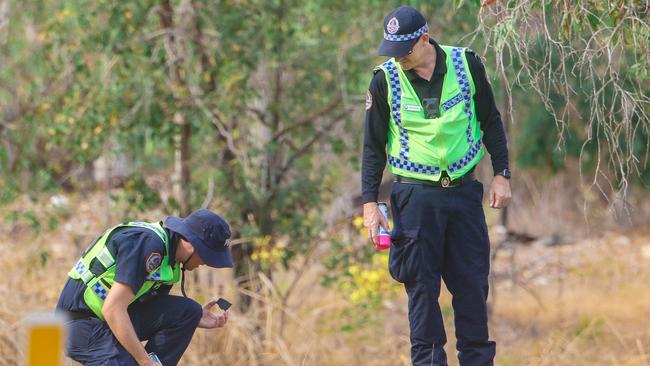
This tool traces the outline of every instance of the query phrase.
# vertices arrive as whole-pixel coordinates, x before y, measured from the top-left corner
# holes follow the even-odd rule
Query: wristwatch
[[[495,176],[502,176],[507,179],[510,179],[511,177],[511,173],[509,169],[507,168],[506,168],[501,171],[495,174]]]

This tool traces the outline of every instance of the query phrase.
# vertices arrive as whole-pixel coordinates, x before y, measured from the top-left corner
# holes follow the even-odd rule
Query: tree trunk
[[[191,127],[186,118],[183,112],[177,110],[174,114],[174,121],[176,127],[174,155],[175,165],[173,181],[175,197],[179,205],[179,215],[184,216],[189,214],[191,210],[189,188],[191,180],[190,171],[188,165],[190,157],[190,147]],[[166,46],[166,50],[167,64],[169,68],[169,76],[176,88],[180,88],[185,84],[179,68],[179,61],[183,59],[180,53],[182,49],[178,44],[178,39],[174,36],[174,32],[170,32],[165,40]],[[161,0],[159,11],[160,20],[163,28],[169,30],[174,30],[174,10],[169,0]],[[178,100],[180,98],[178,94],[174,93]]]
[[[185,216],[189,214],[191,210],[189,188],[191,178],[189,166],[190,152],[190,147],[191,127],[185,116],[182,112],[176,112],[174,116],[174,122],[177,126],[177,131],[175,137],[175,156],[174,189],[175,195],[179,205],[180,215]]]

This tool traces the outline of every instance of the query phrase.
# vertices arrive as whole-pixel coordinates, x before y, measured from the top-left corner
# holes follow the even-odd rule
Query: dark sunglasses
[[[411,49],[406,55],[407,56],[413,53],[413,52],[415,45],[419,42],[420,38],[418,38],[413,45]]]

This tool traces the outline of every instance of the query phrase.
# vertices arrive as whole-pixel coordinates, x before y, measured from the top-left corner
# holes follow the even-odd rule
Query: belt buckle
[[[446,177],[442,177],[441,182],[442,187],[446,188],[449,187],[450,183],[450,178],[445,176]]]

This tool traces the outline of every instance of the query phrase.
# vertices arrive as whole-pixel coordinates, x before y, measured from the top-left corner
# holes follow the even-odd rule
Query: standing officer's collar
[[[439,45],[438,43],[431,38],[429,38],[430,44],[434,46],[436,53],[436,65],[435,63],[432,79],[433,80],[435,76],[445,75],[447,71],[446,60],[446,55],[443,49]],[[421,77],[412,69],[404,71],[410,82]]]

